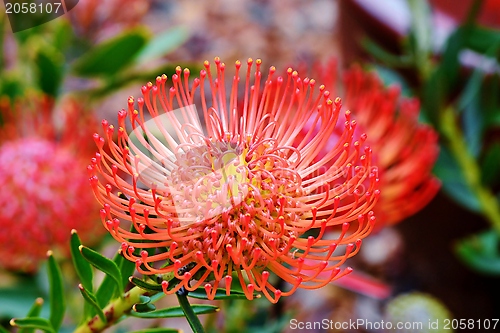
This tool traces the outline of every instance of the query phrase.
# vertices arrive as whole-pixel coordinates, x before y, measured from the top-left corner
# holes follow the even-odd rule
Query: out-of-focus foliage
[[[500,265],[500,256],[497,250],[493,251],[500,233],[500,140],[497,134],[500,128],[500,29],[483,25],[475,19],[482,6],[494,6],[493,2],[478,0],[472,1],[466,18],[448,37],[442,50],[433,50],[432,43],[433,26],[430,19],[431,9],[427,1],[407,0],[412,12],[412,28],[410,34],[403,41],[401,54],[390,53],[369,39],[364,42],[366,49],[379,63],[384,73],[390,73],[391,78],[396,78],[404,81],[403,86],[410,87],[411,93],[418,95],[422,102],[423,117],[441,134],[440,155],[434,169],[435,174],[439,177],[446,193],[458,203],[483,216],[490,224],[493,230],[457,243],[457,253],[463,261],[478,271],[493,273],[499,271],[493,267]],[[472,64],[462,61],[467,57],[475,59]],[[407,80],[408,77],[417,77],[415,81]],[[397,72],[406,73],[400,76]]]
[[[4,78],[0,82],[0,94],[12,97],[23,95],[26,90],[34,88],[54,97],[70,92],[82,94],[92,98],[102,98],[131,83],[154,79],[160,73],[170,74],[176,72],[174,67],[163,64],[150,66],[187,40],[188,34],[184,27],[175,27],[155,37],[143,26],[132,28],[97,44],[93,44],[76,36],[69,22],[64,20],[56,20],[47,24],[14,34],[2,34],[3,41],[8,42],[8,50],[13,50],[12,54],[3,55],[4,66],[0,67],[0,75]]]

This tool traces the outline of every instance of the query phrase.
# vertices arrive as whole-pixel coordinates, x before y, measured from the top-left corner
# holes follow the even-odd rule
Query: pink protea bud
[[[355,121],[342,124],[340,133],[336,133],[341,103],[314,80],[302,79],[297,71],[289,69],[284,77],[278,76],[273,66],[267,73],[261,71],[262,61],[248,59],[246,70],[237,60],[234,75],[226,78],[227,66],[217,57],[214,68],[207,60],[199,76],[190,87],[190,72],[179,67],[171,82],[164,77],[142,87],[143,97],[137,99],[138,110],[134,110],[134,98],[128,99],[128,115],[119,112],[118,124],[122,132],[116,141],[107,135],[104,148],[98,141],[99,158],[91,160],[92,186],[97,200],[108,209],[101,217],[104,226],[116,240],[133,251],[121,251],[126,259],[136,263],[137,270],[143,274],[174,274],[179,283],[163,283],[165,293],[171,294],[183,287],[189,291],[204,287],[209,298],[213,298],[219,285],[225,285],[229,294],[231,284],[239,283],[248,299],[253,299],[255,292],[261,292],[272,302],[291,294],[298,288],[319,288],[352,271],[339,266],[359,251],[361,240],[373,229],[375,221],[372,211],[379,196],[378,179],[373,170],[371,149],[354,138]],[[290,284],[286,291],[277,289],[272,283],[271,272]],[[312,122],[318,131],[297,142],[297,135]],[[202,121],[198,117],[196,107],[201,107]],[[156,249],[148,254],[143,249]],[[124,128],[132,128],[128,135]],[[110,222],[119,219],[121,223]]]
[[[36,270],[39,262],[46,259],[46,254],[49,249],[64,251],[69,255],[69,241],[72,229],[77,229],[84,240],[94,241],[103,233],[99,223],[97,211],[91,209],[96,206],[88,190],[88,176],[80,171],[85,168],[86,159],[91,156],[86,141],[80,141],[82,129],[88,136],[89,127],[85,129],[85,123],[92,125],[84,115],[78,115],[81,110],[72,102],[67,102],[62,106],[67,120],[62,131],[58,131],[51,120],[51,116],[53,105],[49,98],[31,96],[30,100],[37,108],[35,114],[20,105],[15,110],[11,109],[8,102],[0,107],[1,115],[8,120],[0,129],[3,140],[0,144],[0,183],[2,187],[0,194],[0,203],[2,210],[0,217],[0,268],[32,272]],[[83,126],[77,130],[71,128],[79,123]]]

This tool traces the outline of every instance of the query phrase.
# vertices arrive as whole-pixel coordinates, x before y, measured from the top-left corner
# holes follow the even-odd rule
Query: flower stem
[[[97,315],[75,329],[74,333],[92,333],[101,332],[105,329],[111,326],[126,313],[132,309],[132,306],[140,301],[140,296],[149,292],[138,287],[134,287],[122,297],[115,299],[104,308],[103,311],[106,317],[106,321],[101,320]]]
[[[476,160],[469,152],[464,138],[457,124],[454,110],[451,107],[443,110],[441,127],[442,133],[447,139],[450,149],[462,171],[466,182],[471,191],[475,194],[480,204],[482,212],[491,224],[494,229],[500,234],[500,207],[494,195],[488,188],[484,187],[481,181],[481,172]]]
[[[205,332],[203,327],[199,319],[195,313],[194,312],[191,306],[187,297],[187,292],[184,292],[183,288],[178,292],[176,293],[179,303],[188,321],[190,326],[193,331],[193,333],[203,333]]]

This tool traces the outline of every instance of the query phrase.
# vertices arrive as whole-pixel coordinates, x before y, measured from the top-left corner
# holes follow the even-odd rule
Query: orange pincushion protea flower
[[[40,97],[30,96],[31,104],[18,102],[16,108],[11,108],[8,98],[0,101],[0,113],[2,121],[0,128],[0,182],[2,186],[0,193],[0,204],[3,209],[0,218],[0,267],[11,270],[32,272],[37,269],[39,262],[46,259],[48,249],[69,251],[70,230],[77,229],[84,240],[90,242],[95,241],[102,234],[97,214],[88,213],[88,209],[96,206],[92,194],[88,192],[88,180],[78,172],[85,164],[91,153],[90,148],[83,139],[92,125],[88,118],[80,114],[81,109],[75,102],[67,101],[63,106],[66,118],[64,126],[60,132],[52,121],[53,100],[48,97]],[[80,125],[75,132],[75,123]]]
[[[356,67],[346,72],[344,76],[345,98],[345,105],[352,111],[355,118],[368,135],[368,143],[376,152],[375,159],[379,168],[381,183],[382,195],[375,209],[380,225],[392,225],[418,212],[433,199],[440,187],[440,181],[432,175],[432,169],[439,153],[438,134],[429,126],[419,123],[418,118],[420,105],[417,99],[400,98],[400,89],[396,86],[385,88],[379,78],[373,73],[364,73],[361,69]]]
[[[386,88],[376,74],[364,72],[360,67],[354,67],[344,72],[342,80],[337,80],[338,75],[336,62],[332,61],[326,68],[319,67],[316,72],[329,89],[333,90],[340,82],[343,92],[343,103],[351,112],[358,125],[358,129],[366,133],[368,138],[366,143],[374,150],[374,160],[377,165],[380,178],[380,187],[382,194],[375,208],[378,223],[377,228],[387,225],[393,225],[414,214],[420,210],[433,199],[440,187],[440,181],[432,175],[432,169],[439,152],[437,133],[429,126],[419,123],[418,119],[419,111],[419,103],[417,99],[402,98],[398,86]]]
[[[317,87],[313,79],[300,79],[297,72],[289,68],[285,77],[276,76],[274,66],[264,78],[259,61],[248,60],[246,74],[240,78],[241,62],[236,62],[236,74],[231,78],[232,84],[226,91],[225,64],[215,58],[216,74],[212,75],[210,62],[206,61],[204,70],[189,84],[190,70],[178,67],[168,86],[165,74],[142,88],[143,98],[129,98],[127,111],[118,112],[118,139],[114,142],[115,127],[103,120],[105,136],[93,135],[99,150],[89,167],[91,184],[97,199],[103,206],[101,213],[103,224],[115,239],[122,243],[122,253],[128,260],[135,261],[138,272],[149,275],[173,274],[178,283],[162,281],[164,293],[171,294],[183,287],[189,292],[203,286],[209,298],[213,298],[219,285],[225,286],[228,295],[235,276],[249,300],[253,298],[254,291],[262,292],[271,302],[277,302],[280,297],[292,294],[298,288],[318,288],[350,272],[350,268],[340,269],[346,260],[358,252],[362,239],[370,233],[376,220],[372,210],[379,195],[377,175],[371,161],[371,149],[363,146],[364,135],[358,140],[353,139],[356,123],[347,119],[335,145],[320,160],[314,160],[333,134],[340,111],[340,99],[332,100],[324,86]],[[308,135],[301,142],[295,142],[295,136],[312,120],[319,130],[319,135]],[[273,286],[271,272],[292,285],[289,291],[282,291]],[[197,116],[196,103],[202,107],[203,126]],[[339,233],[324,233],[327,228],[337,229]],[[131,134],[126,133],[127,118],[132,129]],[[148,122],[146,111],[153,118]]]

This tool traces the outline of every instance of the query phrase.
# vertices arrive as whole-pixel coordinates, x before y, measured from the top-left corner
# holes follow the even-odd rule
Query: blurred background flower
[[[96,206],[88,190],[87,177],[82,171],[88,159],[92,154],[92,148],[87,139],[92,133],[96,124],[90,113],[73,100],[69,99],[61,102],[59,113],[55,111],[54,99],[45,95],[32,94],[25,100],[16,99],[12,102],[4,96],[0,109],[2,121],[0,128],[0,180],[2,184],[0,203],[4,210],[0,217],[0,243],[0,267],[5,269],[34,273],[45,259],[48,250],[59,250],[69,257],[69,242],[71,229],[78,229],[85,241],[92,245],[96,243],[104,233],[98,222],[99,218],[96,212],[92,213],[87,210]]]
[[[420,106],[417,98],[412,99],[403,97],[398,86],[385,87],[382,81],[374,71],[370,73],[358,66],[354,66],[344,71],[339,70],[337,60],[331,60],[328,64],[321,65],[310,75],[319,82],[326,85],[333,95],[342,97],[343,108],[350,111],[356,123],[358,133],[367,133],[367,144],[373,147],[375,162],[381,181],[382,195],[375,209],[377,220],[377,229],[400,222],[419,211],[429,202],[433,199],[439,189],[439,181],[432,174],[432,169],[439,153],[438,140],[438,135],[430,126],[420,123],[419,118]]]

